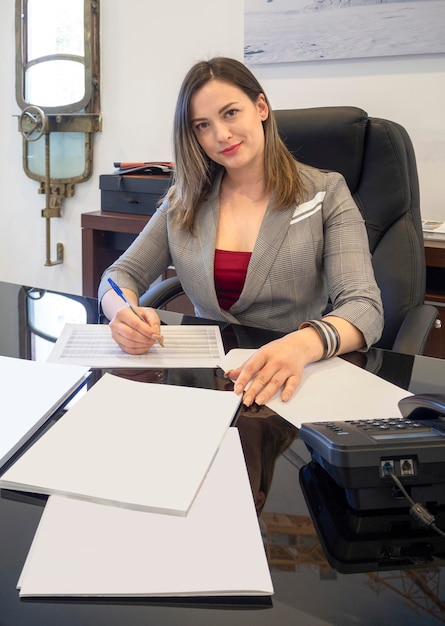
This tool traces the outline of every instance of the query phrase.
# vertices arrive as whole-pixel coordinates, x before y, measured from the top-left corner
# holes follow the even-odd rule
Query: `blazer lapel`
[[[255,300],[268,278],[270,270],[275,260],[284,239],[287,235],[290,222],[295,209],[295,205],[285,210],[272,210],[269,202],[250,261],[244,287],[238,301],[231,307],[230,312],[220,310],[223,317],[230,321],[236,321],[235,316],[246,309]],[[214,262],[215,244],[219,210],[219,193],[220,179],[217,180],[207,199],[200,208],[196,224],[196,254],[201,256],[202,261],[199,265],[201,272],[199,277],[202,288],[201,298],[212,308],[220,308],[214,287]]]
[[[218,220],[219,206],[218,185],[216,191],[212,190],[213,192],[200,208],[198,218],[196,222],[196,254],[201,256],[201,262],[199,265],[201,271],[200,280],[202,287],[202,298],[213,308],[220,308],[216,294],[214,282],[214,261],[216,234]]]
[[[254,301],[264,285],[284,239],[287,235],[290,222],[295,209],[295,205],[285,210],[272,210],[269,202],[251,258],[244,287],[238,301],[234,304],[230,310],[234,315],[244,310]]]

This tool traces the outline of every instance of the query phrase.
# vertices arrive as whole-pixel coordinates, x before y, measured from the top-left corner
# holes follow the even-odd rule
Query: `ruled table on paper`
[[[66,324],[47,361],[61,363],[83,365],[95,368],[169,368],[179,367],[200,368],[216,368],[224,355],[224,350],[219,326],[213,325],[188,325],[184,326],[167,325],[162,327],[162,332],[164,339],[164,347],[156,344],[146,353],[142,355],[131,355],[124,352],[112,338],[110,326],[101,324]]]

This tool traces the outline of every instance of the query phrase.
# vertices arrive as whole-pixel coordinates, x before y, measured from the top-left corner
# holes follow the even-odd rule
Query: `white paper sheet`
[[[123,509],[55,496],[49,498],[18,584],[21,596],[167,596],[220,595],[272,595],[273,589],[237,428],[229,428],[213,464],[187,517],[177,517]]]
[[[0,470],[26,442],[82,383],[87,375],[89,368],[77,366],[63,367],[59,365],[43,363],[21,359],[0,356],[1,405],[0,414]]]
[[[111,330],[109,326],[104,324],[66,324],[47,361],[58,363],[84,365],[95,368],[172,368],[176,367],[199,368],[215,368],[224,355],[224,350],[219,326],[194,325],[174,326],[168,325],[162,326],[162,333],[164,337],[164,347],[155,344],[145,355],[131,355],[124,352],[111,337]]]
[[[0,480],[1,487],[37,493],[69,495],[104,503],[113,503],[128,507],[182,515],[186,514],[214,457],[239,405],[239,397],[232,392],[144,383],[105,374],[71,409],[8,469]]]
[[[306,366],[300,384],[291,400],[286,403],[282,402],[278,393],[267,403],[268,407],[298,428],[305,422],[357,419],[370,419],[402,416],[398,407],[398,400],[413,394],[365,370],[338,357],[327,360],[318,362]],[[234,349],[229,352],[220,364],[224,371],[238,367],[253,354],[256,350]]]

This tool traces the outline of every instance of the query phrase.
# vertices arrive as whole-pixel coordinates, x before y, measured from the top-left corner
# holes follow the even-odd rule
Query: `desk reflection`
[[[248,407],[243,407],[236,422],[239,432],[243,449],[256,510],[258,515],[262,513],[271,485],[276,461],[298,436],[298,429],[279,416],[267,407],[255,405]]]

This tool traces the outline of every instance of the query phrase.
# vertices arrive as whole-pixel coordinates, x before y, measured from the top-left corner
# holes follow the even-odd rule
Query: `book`
[[[445,239],[445,222],[442,221],[424,220],[422,222],[422,227],[424,238],[429,239]]]
[[[186,515],[213,460],[220,444],[238,409],[240,398],[233,392],[140,382],[106,374],[0,477],[0,487],[33,493],[66,495],[124,507],[180,515]]]
[[[252,495],[238,430],[230,427],[187,517],[180,517],[132,510],[50,495],[18,583],[21,596],[114,596],[129,597],[158,596],[197,596],[272,595],[273,588]]]
[[[139,175],[137,174],[153,176],[170,176],[174,169],[174,164],[170,162],[114,162],[115,169],[114,174],[123,175]]]
[[[0,414],[0,473],[12,459],[35,435],[46,423],[51,417],[79,388],[86,381],[89,374],[89,368],[80,366],[64,366],[39,362],[16,358],[0,356],[0,376],[2,387],[2,406]]]

